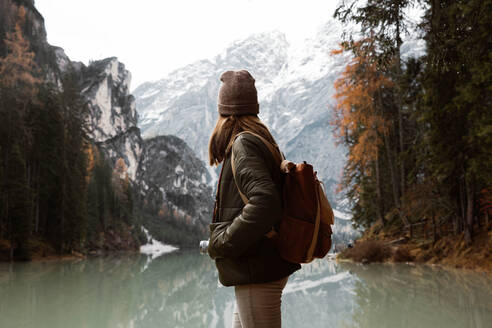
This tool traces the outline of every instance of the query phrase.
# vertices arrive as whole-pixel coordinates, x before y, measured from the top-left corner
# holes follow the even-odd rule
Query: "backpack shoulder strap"
[[[254,133],[248,131],[244,131],[237,134],[234,139],[235,140],[239,135],[248,133],[257,136],[267,147],[273,154],[275,159],[278,160],[280,157],[280,164],[284,160],[284,156],[279,150],[275,150],[274,146],[264,138]],[[231,148],[231,165],[233,176],[236,186],[241,198],[246,206],[249,202],[248,198],[243,194],[237,185],[236,179],[235,174],[236,176],[236,169],[234,163],[234,154]],[[271,238],[275,237],[277,233],[273,227],[269,232],[265,234],[266,237]]]
[[[232,147],[232,145],[236,138],[244,134],[249,134],[254,136],[258,138],[262,141],[272,154],[279,165],[285,159],[283,153],[279,150],[278,146],[274,145],[266,139],[260,135],[250,131],[243,131],[239,133],[238,133],[231,142],[229,147]]]
[[[234,163],[234,154],[231,150],[231,165],[233,176],[236,186],[237,189],[239,193],[242,200],[243,200],[244,204],[247,204],[249,201],[247,197],[243,194],[237,185],[236,177],[236,171]]]

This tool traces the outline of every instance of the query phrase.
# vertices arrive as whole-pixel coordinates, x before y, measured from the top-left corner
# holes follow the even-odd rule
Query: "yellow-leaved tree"
[[[7,54],[4,58],[0,58],[0,83],[7,88],[17,90],[24,100],[31,100],[37,92],[37,85],[42,81],[39,75],[39,70],[34,60],[35,54],[30,49],[30,43],[24,36],[22,30],[26,20],[26,12],[23,6],[18,6],[12,5],[12,12],[16,13],[15,25],[13,31],[6,33],[6,37],[4,40],[7,50]]]
[[[355,53],[351,58],[340,78],[336,80],[334,86],[336,91],[334,97],[336,101],[333,107],[334,118],[332,122],[338,142],[347,145],[349,150],[348,157],[344,172],[344,177],[339,189],[349,189],[348,193],[349,197],[360,201],[364,201],[364,190],[370,187],[366,177],[375,177],[374,182],[375,186],[371,188],[376,190],[378,198],[376,205],[367,203],[367,208],[373,208],[377,217],[384,222],[381,205],[382,201],[379,167],[381,166],[380,159],[381,149],[384,145],[390,129],[390,121],[386,118],[381,98],[383,89],[392,87],[393,83],[383,72],[378,65],[376,53],[375,44],[371,38],[365,38],[352,44],[350,50],[347,44],[342,44],[340,48],[331,52],[332,55],[339,55],[347,51],[351,51]],[[370,218],[364,218],[361,224],[370,224]]]

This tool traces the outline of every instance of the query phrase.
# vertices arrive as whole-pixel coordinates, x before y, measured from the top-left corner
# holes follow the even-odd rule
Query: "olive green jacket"
[[[282,200],[281,196],[282,178],[278,164],[270,151],[259,138],[250,134],[242,134],[235,139],[232,148],[234,157],[236,173],[235,180],[232,173],[230,152],[224,160],[217,196],[216,210],[213,222],[210,226],[210,240],[208,250],[209,255],[214,259],[219,273],[219,281],[226,286],[268,282],[278,280],[289,275],[300,268],[299,264],[287,262],[280,257],[271,239],[265,236],[274,226],[278,224],[282,213]],[[241,198],[237,188],[246,196],[249,202],[245,205]]]

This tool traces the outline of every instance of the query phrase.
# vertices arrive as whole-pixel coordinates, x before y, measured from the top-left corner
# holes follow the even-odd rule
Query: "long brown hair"
[[[278,147],[273,137],[266,126],[259,118],[257,115],[244,115],[238,116],[234,115],[226,116],[219,115],[218,120],[209,141],[209,158],[211,166],[218,165],[223,161],[230,150],[235,136],[239,133],[245,131],[249,131],[261,136],[273,144],[278,150]]]

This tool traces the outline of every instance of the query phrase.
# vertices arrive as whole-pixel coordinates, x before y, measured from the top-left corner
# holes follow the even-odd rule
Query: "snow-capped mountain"
[[[329,123],[332,115],[329,106],[333,92],[333,82],[344,67],[344,56],[333,57],[328,53],[338,45],[341,29],[338,21],[330,21],[318,31],[314,37],[305,41],[302,45],[293,46],[288,43],[284,34],[277,31],[253,35],[243,40],[235,41],[214,58],[198,61],[173,72],[160,81],[143,83],[134,92],[140,117],[139,125],[145,138],[163,134],[174,134],[184,139],[206,163],[208,139],[217,118],[217,97],[220,86],[219,76],[227,70],[247,69],[255,77],[260,106],[260,117],[271,129],[287,158],[296,161],[306,161],[313,164],[322,180],[329,185],[333,185],[339,179],[344,161],[344,148],[336,147]]]
[[[318,29],[317,33],[300,44],[289,44],[284,34],[277,31],[252,35],[245,39],[233,42],[221,53],[212,58],[201,60],[176,70],[159,81],[143,83],[134,92],[140,118],[139,125],[145,138],[163,134],[173,134],[182,138],[193,148],[206,163],[208,140],[217,118],[217,97],[220,86],[219,78],[222,72],[229,70],[247,69],[256,80],[260,106],[260,117],[270,128],[288,159],[298,162],[305,161],[313,164],[319,176],[326,184],[331,202],[335,200],[334,187],[341,176],[345,158],[345,148],[336,146],[331,127],[332,109],[334,89],[333,85],[347,63],[348,55],[331,56],[330,52],[339,47],[343,26],[337,21],[332,19]],[[403,45],[402,50],[407,53],[422,51],[423,43],[412,41]],[[215,171],[211,169],[212,176]]]

